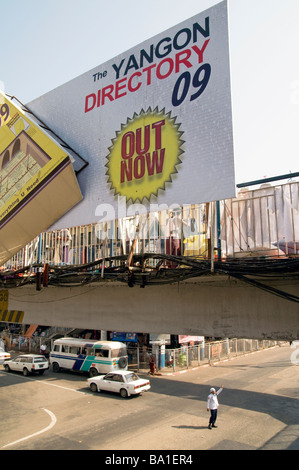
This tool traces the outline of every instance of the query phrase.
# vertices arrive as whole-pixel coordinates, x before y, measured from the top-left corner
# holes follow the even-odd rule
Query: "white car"
[[[45,370],[49,369],[49,364],[46,358],[42,355],[28,354],[18,356],[12,360],[6,361],[4,365],[6,372],[13,371],[18,371],[22,372],[25,377],[30,373],[37,373],[41,376],[45,371]]]
[[[0,349],[0,364],[2,364],[5,362],[3,361],[9,360],[11,356],[10,353],[6,352],[1,348]]]
[[[86,379],[92,392],[109,391],[118,393],[124,398],[128,397],[128,396],[141,394],[142,392],[147,391],[151,388],[148,380],[140,378],[136,373],[129,371],[119,371],[115,372],[111,372],[103,376],[97,376]]]

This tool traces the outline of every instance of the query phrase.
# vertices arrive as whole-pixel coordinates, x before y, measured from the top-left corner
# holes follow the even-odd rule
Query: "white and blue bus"
[[[68,369],[76,371],[88,372],[90,376],[94,376],[116,370],[127,370],[128,366],[128,358],[126,344],[116,341],[105,341],[81,339],[77,338],[66,337],[55,340],[50,355],[50,362],[54,372],[58,372],[62,369]]]

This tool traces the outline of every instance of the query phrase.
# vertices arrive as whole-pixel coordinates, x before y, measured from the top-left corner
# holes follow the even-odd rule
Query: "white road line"
[[[18,375],[10,372],[2,371],[1,372],[3,373],[11,376],[15,376],[23,379],[40,383],[44,385],[47,385],[59,388],[70,391],[82,394],[86,394],[90,396],[90,393],[74,389],[64,386],[51,383],[46,380],[40,380],[25,376],[21,375],[22,374]]]
[[[45,412],[49,414],[51,418],[51,423],[45,428],[33,434],[29,435],[25,437],[10,443],[2,447],[2,449],[12,446],[21,442],[29,439],[48,431],[49,430],[55,425],[57,420],[56,419],[55,415],[50,411],[44,408],[42,408]]]

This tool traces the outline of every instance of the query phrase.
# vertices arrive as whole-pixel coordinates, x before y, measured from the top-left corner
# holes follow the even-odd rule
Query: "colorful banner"
[[[54,227],[66,227],[123,217],[136,206],[152,211],[173,206],[207,202],[235,196],[228,29],[227,2],[225,1],[209,9],[155,37],[150,39],[113,59],[44,95],[28,105],[33,111],[90,163],[79,176],[80,185],[84,190],[84,200]],[[125,214],[122,208],[125,200]]]

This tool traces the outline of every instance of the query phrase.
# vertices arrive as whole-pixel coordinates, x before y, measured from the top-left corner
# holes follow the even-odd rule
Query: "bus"
[[[54,372],[58,372],[62,369],[67,369],[75,371],[88,372],[90,377],[116,370],[127,370],[128,366],[128,357],[125,343],[114,341],[107,341],[91,340],[67,337],[54,340],[52,349],[50,353],[50,363]]]

